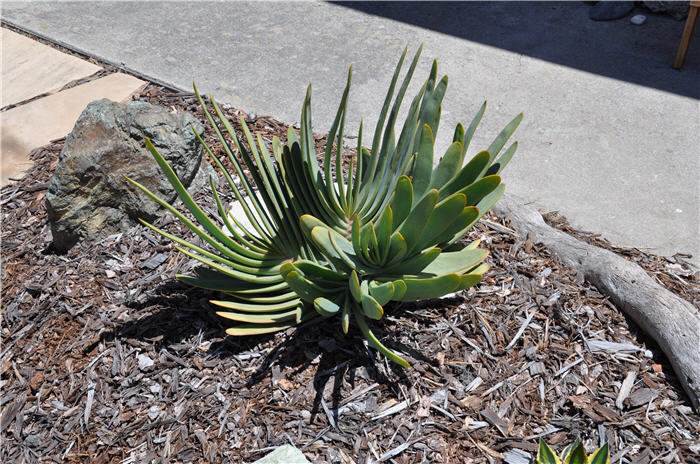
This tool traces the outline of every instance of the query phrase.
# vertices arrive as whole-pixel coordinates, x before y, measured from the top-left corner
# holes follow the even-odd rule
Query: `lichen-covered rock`
[[[203,157],[203,150],[191,128],[201,134],[204,126],[189,113],[174,114],[161,107],[142,102],[118,103],[103,99],[89,104],[78,120],[73,130],[67,137],[46,196],[46,206],[53,236],[53,247],[60,251],[67,251],[80,240],[92,241],[131,228],[138,217],[153,221],[159,211],[159,205],[139,192],[124,179],[125,175],[144,185],[167,201],[174,201],[176,193],[146,148],[144,138],[148,137],[176,172],[186,187],[196,188],[208,181],[212,168]]]

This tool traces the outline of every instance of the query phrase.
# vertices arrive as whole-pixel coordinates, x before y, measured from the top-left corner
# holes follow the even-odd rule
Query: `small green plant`
[[[535,464],[609,464],[610,460],[608,448],[607,444],[604,445],[588,457],[582,444],[578,439],[564,449],[559,457],[554,452],[544,441],[540,440],[540,442]]]
[[[206,265],[195,268],[195,275],[178,275],[179,279],[188,284],[225,293],[228,299],[211,301],[225,310],[217,314],[239,323],[226,331],[231,335],[259,334],[285,329],[314,316],[339,317],[342,330],[347,334],[351,319],[377,349],[398,364],[409,366],[403,358],[383,346],[370,329],[367,319],[381,320],[387,302],[429,299],[471,287],[480,282],[489,265],[483,264],[488,252],[478,248],[478,240],[465,246],[457,242],[501,197],[505,187],[498,175],[515,153],[517,142],[502,150],[522,119],[521,113],[504,128],[489,147],[464,164],[467,149],[486,108],[486,102],[466,130],[460,123],[454,130],[453,141],[434,168],[434,146],[448,77],[437,80],[437,62],[411,103],[401,132],[394,131],[399,109],[421,53],[419,47],[402,82],[395,93],[406,50],[398,62],[378,119],[370,149],[362,146],[362,122],[359,129],[356,155],[350,158],[347,172],[342,169],[344,130],[352,67],[324,150],[322,167],[317,159],[311,125],[311,85],[303,103],[299,135],[290,127],[285,143],[274,137],[269,148],[260,135],[254,137],[241,117],[244,144],[212,97],[210,110],[194,87],[196,95],[234,170],[241,187],[200,137],[200,141],[222,172],[248,221],[243,221],[224,206],[213,181],[210,188],[220,217],[215,222],[195,203],[166,161],[147,139],[146,144],[196,223],[135,181],[128,180],[175,215],[207,244],[206,248],[172,235],[144,221],[145,225],[178,244],[178,250]],[[226,141],[225,132],[230,137],[233,147]],[[253,182],[245,176],[246,168]]]

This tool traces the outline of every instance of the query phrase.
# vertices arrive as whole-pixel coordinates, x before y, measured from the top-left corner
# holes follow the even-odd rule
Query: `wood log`
[[[558,256],[564,264],[581,272],[585,278],[627,315],[643,330],[656,341],[665,354],[696,411],[700,411],[700,311],[690,303],[658,284],[640,266],[605,249],[590,245],[547,225],[538,211],[512,196],[504,195],[493,209],[496,214],[509,218],[513,227],[525,237],[528,233],[533,243],[541,243]]]

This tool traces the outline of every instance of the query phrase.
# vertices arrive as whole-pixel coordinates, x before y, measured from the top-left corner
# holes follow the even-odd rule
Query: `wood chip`
[[[615,404],[618,409],[622,409],[624,400],[625,400],[631,391],[635,381],[637,375],[635,371],[629,371],[626,376],[620,388]]]
[[[532,460],[532,455],[525,451],[517,449],[513,449],[504,453],[504,461],[509,464],[529,464]]]
[[[495,427],[504,437],[508,437],[508,422],[503,419],[491,408],[488,408],[481,411],[480,413],[485,420]]]

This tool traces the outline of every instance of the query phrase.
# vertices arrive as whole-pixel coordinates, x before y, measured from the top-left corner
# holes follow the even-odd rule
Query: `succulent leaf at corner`
[[[357,274],[355,270],[352,270],[349,277],[348,282],[350,293],[352,297],[357,303],[361,303],[362,299],[362,294],[359,279]]]
[[[535,462],[538,464],[562,464],[555,452],[542,440],[540,440],[536,460]]]
[[[330,317],[336,314],[340,310],[340,306],[334,302],[323,297],[319,297],[314,300],[314,308],[321,316],[326,317]]]

